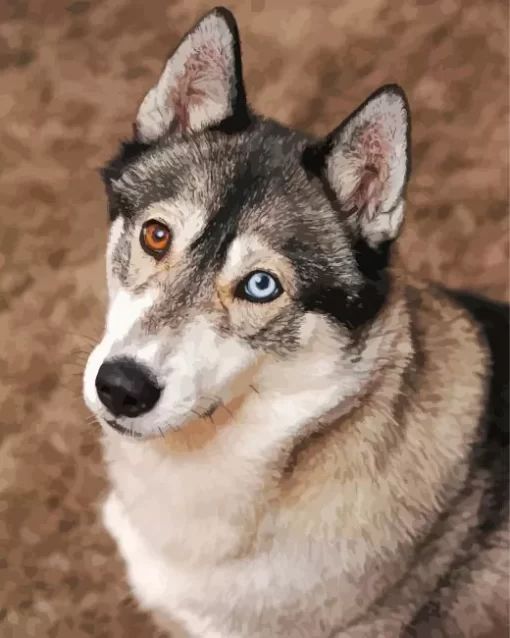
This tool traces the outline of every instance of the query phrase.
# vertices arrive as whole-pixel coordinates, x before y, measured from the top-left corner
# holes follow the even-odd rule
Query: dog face
[[[237,29],[230,12],[219,8],[206,15],[185,38],[167,62],[159,81],[142,102],[135,123],[135,137],[103,171],[112,222],[107,254],[109,306],[104,337],[89,358],[83,382],[86,403],[99,419],[120,431],[142,439],[177,429],[240,396],[256,393],[258,401],[273,402],[273,413],[277,419],[276,397],[284,398],[282,409],[295,411],[295,423],[304,423],[360,391],[380,356],[382,339],[374,328],[379,311],[384,304],[388,285],[386,266],[389,245],[397,235],[403,216],[403,194],[409,171],[409,128],[407,103],[400,89],[391,85],[378,91],[324,140],[316,141],[251,113],[245,100]],[[371,336],[360,341],[360,332]]]

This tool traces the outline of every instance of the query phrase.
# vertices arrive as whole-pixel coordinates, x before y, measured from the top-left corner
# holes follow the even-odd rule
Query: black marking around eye
[[[340,282],[337,275],[333,270],[327,256],[322,254],[318,246],[315,252],[308,246],[303,245],[296,238],[286,244],[286,248],[295,264],[301,281],[300,301],[305,311],[318,312],[329,316],[352,331],[357,330],[375,318],[385,304],[391,284],[388,270],[391,242],[383,243],[377,251],[373,249],[360,239],[353,244],[353,253],[355,260],[353,267],[353,281],[358,282],[351,284]]]

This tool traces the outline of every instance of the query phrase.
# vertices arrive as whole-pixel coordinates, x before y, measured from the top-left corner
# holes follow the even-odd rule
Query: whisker
[[[85,424],[88,425],[92,425],[96,424],[97,426],[101,427],[101,426],[97,420],[96,416],[94,415],[91,416],[86,418],[85,420]]]
[[[220,404],[227,412],[233,419],[233,415],[234,416],[232,412],[222,400],[220,403]]]
[[[70,372],[66,373],[66,377],[71,378],[82,378],[83,376],[83,370],[77,370],[79,371]]]
[[[77,347],[71,349],[68,354],[68,357],[74,357],[82,355],[88,357],[89,357],[92,351],[93,350],[85,350]]]
[[[81,333],[77,333],[72,331],[67,330],[63,330],[59,328],[60,333],[77,338],[82,339],[86,341],[95,347],[97,345],[98,341],[98,337],[92,337],[92,336]]]

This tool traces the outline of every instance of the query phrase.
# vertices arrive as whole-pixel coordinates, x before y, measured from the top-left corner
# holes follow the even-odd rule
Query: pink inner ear
[[[176,74],[174,86],[171,91],[169,96],[175,115],[173,126],[184,132],[190,129],[190,110],[197,108],[206,107],[206,101],[217,102],[220,96],[225,92],[225,101],[228,101],[228,73],[226,56],[216,47],[205,44],[196,48],[187,59],[181,72]]]
[[[378,122],[354,131],[350,147],[350,151],[359,164],[357,173],[358,182],[356,187],[345,203],[348,210],[358,210],[365,209],[370,218],[376,213],[380,204],[385,183],[388,177],[388,156],[390,152],[390,148],[385,138],[382,126]]]

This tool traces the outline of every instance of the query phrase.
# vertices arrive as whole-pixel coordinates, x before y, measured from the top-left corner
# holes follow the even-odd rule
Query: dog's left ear
[[[156,85],[148,92],[139,109],[135,125],[136,140],[144,144],[153,144],[168,133],[175,132],[195,133],[217,125],[232,129],[245,126],[248,118],[245,94],[242,77],[240,45],[237,26],[233,15],[225,8],[217,7],[205,15],[183,39],[168,60]]]
[[[397,85],[386,85],[373,94],[346,120],[328,136],[322,147],[322,174],[353,231],[375,249],[382,242],[392,240],[398,235],[404,215],[404,193],[410,170],[410,120],[408,104],[404,92]]]

